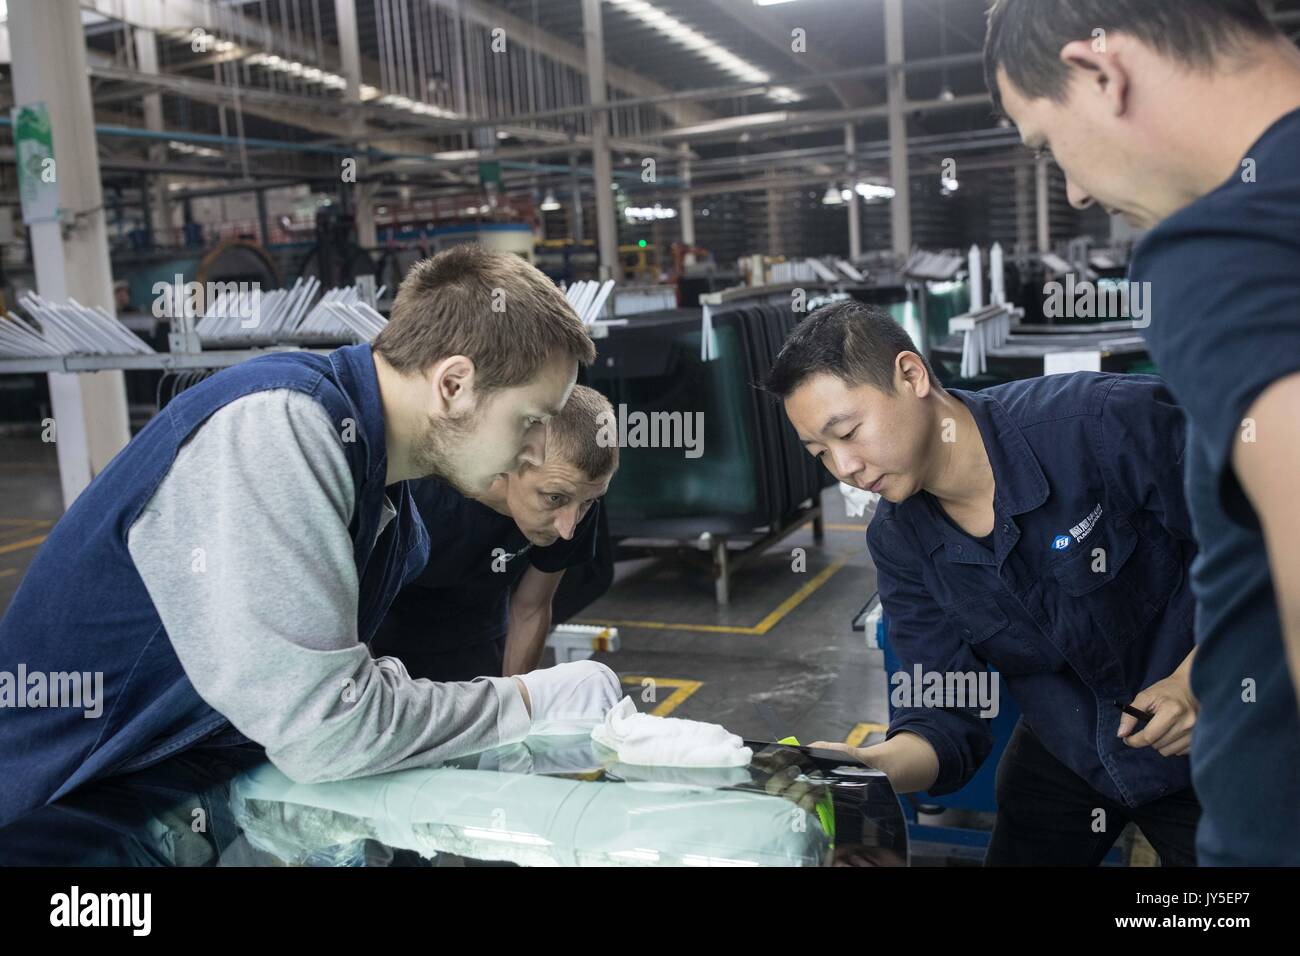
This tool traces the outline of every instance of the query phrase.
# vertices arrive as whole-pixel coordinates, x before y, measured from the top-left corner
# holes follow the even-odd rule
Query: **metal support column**
[[[362,74],[355,0],[334,0],[336,22],[342,73],[347,82],[345,97],[351,103],[361,103]],[[354,220],[358,245],[371,250],[378,244],[373,199],[374,189],[359,181],[366,169],[365,151],[368,145],[363,139],[356,142],[358,154],[355,158],[358,180],[353,189]],[[365,127],[364,116],[356,110],[352,125],[354,135],[361,133]]]
[[[269,220],[265,189],[257,189],[255,192],[257,213],[258,217],[260,242],[264,246],[270,245]]]
[[[14,101],[17,107],[43,103],[49,115],[59,199],[59,220],[28,224],[39,295],[54,302],[74,298],[84,305],[115,309],[86,53],[86,41],[79,0],[19,0],[8,5],[8,21]],[[117,370],[87,374],[50,373],[49,380],[55,427],[54,432],[64,504],[67,508],[92,479],[130,439],[123,373]]]
[[[695,246],[695,231],[693,199],[689,191],[691,182],[691,166],[690,149],[688,143],[681,143],[678,147],[680,162],[678,174],[682,182],[682,189],[679,214],[680,221],[681,243],[688,248]],[[684,259],[684,265],[692,265],[696,262],[694,254],[687,253]]]
[[[570,231],[573,244],[581,245],[585,237],[584,219],[580,178],[578,171],[578,154],[575,152],[570,154],[571,206],[571,216]]]
[[[855,260],[861,256],[860,199],[856,189],[857,182],[856,169],[856,141],[854,124],[850,123],[845,125],[845,138],[846,166],[850,196],[848,203],[849,255],[850,261]]]
[[[168,161],[168,148],[166,142],[158,142],[149,146],[149,157],[158,172],[149,178],[149,227],[153,245],[164,246],[173,244],[170,195],[168,187],[169,179],[160,173],[166,168]],[[159,73],[156,32],[137,27],[134,31],[137,63],[141,72],[155,74]],[[143,96],[142,101],[146,129],[160,133],[164,128],[160,93],[148,93]]]
[[[780,192],[770,187],[766,192],[766,205],[768,241],[767,245],[768,255],[773,257],[781,255],[782,251],[779,244],[779,212]],[[767,178],[771,180],[776,178],[776,171],[773,167],[768,169]]]
[[[895,195],[891,203],[892,250],[901,264],[910,255],[912,246],[910,195],[910,166],[908,152],[906,117],[903,111],[906,98],[904,63],[904,45],[902,0],[884,0],[884,20],[888,73],[888,125],[890,148],[890,176]]]
[[[609,146],[608,112],[602,111],[591,114],[591,136],[598,250],[599,250],[600,278],[620,280],[622,271],[618,253],[618,241],[613,190],[612,159]],[[607,102],[607,94],[600,0],[582,0],[584,41],[589,87],[589,102],[594,105]]]
[[[1037,162],[1036,169],[1036,194],[1038,251],[1043,254],[1051,251],[1050,185],[1048,160],[1044,157],[1040,157]]]

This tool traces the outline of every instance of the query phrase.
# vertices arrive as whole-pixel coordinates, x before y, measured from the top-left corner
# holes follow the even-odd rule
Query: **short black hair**
[[[998,112],[1003,112],[998,80],[999,67],[1005,70],[1010,81],[1026,99],[1049,98],[1060,103],[1065,97],[1069,71],[1059,57],[1061,49],[1072,41],[1094,39],[1094,30],[1129,34],[1167,56],[1193,67],[1210,68],[1220,54],[1236,52],[1244,38],[1265,39],[1281,35],[1255,0],[995,0],[990,7],[984,56],[986,81]]]
[[[929,372],[931,367],[920,354],[907,332],[882,308],[850,300],[828,305],[816,311],[794,328],[762,385],[763,390],[785,399],[811,376],[821,373],[832,374],[851,387],[867,384],[887,393],[894,392],[895,359],[902,351],[917,354]]]

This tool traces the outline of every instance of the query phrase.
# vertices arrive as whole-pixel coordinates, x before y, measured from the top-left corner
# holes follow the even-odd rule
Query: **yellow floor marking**
[[[687,679],[663,678],[623,675],[619,678],[624,685],[633,685],[639,689],[646,680],[652,681],[656,690],[660,687],[670,687],[675,688],[671,694],[649,712],[655,716],[667,716],[701,687],[703,682]]]
[[[832,523],[823,523],[823,530],[846,531],[866,531],[868,526],[864,524]],[[801,526],[800,530],[812,530],[813,526],[813,522],[809,522]]]
[[[676,623],[640,620],[578,619],[573,623],[600,626],[633,627],[651,629],[689,631],[693,632],[753,635],[764,635],[846,564],[848,558],[839,558],[812,578],[754,626],[740,626]]]
[[[16,540],[29,536],[50,526],[52,522],[29,519],[0,519],[0,543],[6,543],[4,539]]]
[[[874,732],[883,733],[887,731],[887,724],[866,722],[857,723],[845,739],[845,743],[854,747],[859,747],[868,736]]]
[[[0,578],[2,578],[13,575],[18,573],[16,569],[6,569],[4,570],[0,570]]]
[[[21,550],[39,545],[47,539],[47,534],[35,537],[0,546],[0,554],[8,553]]]
[[[773,611],[763,618],[756,627],[757,633],[764,634],[819,588],[847,562],[845,558],[838,559],[807,582],[797,591],[783,602]]]

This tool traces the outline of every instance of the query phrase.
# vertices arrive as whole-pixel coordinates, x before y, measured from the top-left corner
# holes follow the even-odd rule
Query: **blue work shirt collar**
[[[927,492],[923,492],[926,504],[925,514],[928,526],[924,529],[928,552],[932,554],[942,546],[949,560],[959,563],[997,565],[1018,539],[1019,531],[1011,517],[1032,511],[1042,506],[1049,496],[1049,486],[1041,466],[1020,429],[999,401],[982,393],[950,389],[949,394],[961,401],[971,412],[985,446],[995,484],[994,500],[996,553],[991,553],[957,528],[942,510],[936,499]]]

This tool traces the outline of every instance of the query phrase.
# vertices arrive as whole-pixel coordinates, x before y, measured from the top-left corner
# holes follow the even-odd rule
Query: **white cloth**
[[[617,752],[620,763],[642,766],[695,767],[745,767],[751,762],[752,751],[743,745],[743,740],[717,724],[637,713],[635,705],[630,697],[625,697],[608,711],[602,724],[591,731],[592,741]]]
[[[845,500],[846,513],[848,517],[873,516],[881,496],[875,493],[856,488],[843,482],[839,482],[839,489]]]
[[[603,718],[619,698],[621,687],[618,677],[605,665],[589,659],[561,664],[519,675],[527,689],[531,706],[531,714],[534,725],[542,721],[566,721]]]

